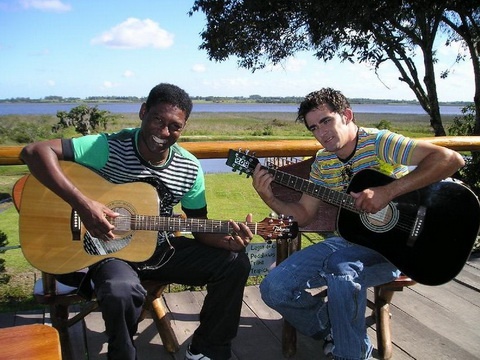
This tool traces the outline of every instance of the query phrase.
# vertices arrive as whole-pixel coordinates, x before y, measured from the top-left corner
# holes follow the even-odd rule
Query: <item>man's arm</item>
[[[111,217],[118,215],[104,205],[89,198],[80,192],[64,173],[60,165],[59,161],[64,159],[62,144],[62,140],[56,139],[52,140],[30,144],[23,148],[20,155],[22,159],[28,166],[31,173],[44,185],[77,210],[82,221],[86,227],[93,236],[107,240],[115,238],[112,232],[114,227],[111,223],[107,221],[106,216]]]
[[[271,184],[274,179],[272,174],[271,174],[259,164],[255,168],[252,178],[252,182],[253,186],[266,205],[278,214],[281,214],[293,217],[299,226],[304,226],[309,224],[317,216],[320,200],[305,194],[304,193],[298,202],[285,202],[276,197],[272,191]]]
[[[453,174],[460,168],[466,164],[460,154],[450,149],[432,144],[428,142],[420,141],[413,150],[412,157],[412,165],[416,166],[414,170],[401,178],[380,187],[366,189],[361,192],[350,194],[356,199],[355,206],[361,210],[370,213],[376,213],[387,205],[392,199],[404,194],[418,189],[444,179]]]

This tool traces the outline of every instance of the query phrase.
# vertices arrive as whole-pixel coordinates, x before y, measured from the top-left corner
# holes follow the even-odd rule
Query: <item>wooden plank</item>
[[[137,334],[133,337],[138,353],[138,358],[144,360],[169,359],[183,359],[184,353],[179,352],[173,356],[166,352],[161,343],[161,340],[153,320],[149,316],[139,323]],[[103,319],[100,311],[94,311],[85,318],[87,329],[87,340],[89,360],[105,360],[107,356],[107,340]]]
[[[448,284],[436,287],[430,287],[421,285],[415,286],[416,287],[411,289],[427,299],[431,302],[448,312],[458,321],[461,321],[470,328],[476,330],[480,330],[480,309],[479,295],[476,291],[466,287],[454,281],[453,281]],[[472,306],[477,307],[479,311],[469,312],[464,310]]]
[[[56,329],[44,324],[31,324],[27,325],[17,326],[0,329],[0,337],[1,359],[6,360],[61,360],[62,356],[61,351],[59,335]]]
[[[15,326],[27,325],[34,324],[43,324],[44,322],[44,313],[43,311],[33,310],[28,310],[24,311],[20,311],[16,313],[15,318],[15,323],[14,321]]]
[[[467,359],[471,360],[475,359],[479,359],[478,354],[472,353],[469,349],[465,347],[465,342],[457,343],[450,337],[446,337],[436,332],[434,327],[428,326],[414,316],[412,316],[399,309],[394,307],[392,310],[392,331],[394,344],[415,359]],[[457,325],[452,326],[449,334],[456,332],[461,332],[461,323],[458,328]],[[439,317],[436,322],[440,324],[445,320]],[[411,300],[411,305],[415,306],[416,302]],[[398,354],[397,350],[394,355]]]
[[[480,359],[480,327],[475,325],[480,321],[478,294],[474,289],[468,288],[459,283],[453,281],[439,287],[428,287],[421,285],[416,285],[401,292],[395,293],[391,307],[392,319],[391,323],[394,348],[393,360],[430,359]],[[233,342],[234,360],[249,360],[254,357],[263,360],[281,360],[281,320],[280,315],[266,306],[260,298],[258,286],[248,286],[245,291],[241,322],[237,338]],[[198,325],[198,317],[205,295],[204,291],[186,292],[164,294],[173,319],[172,324],[181,344],[181,350],[172,356],[164,350],[152,319],[148,317],[140,323],[138,333],[135,338],[139,353],[139,359],[146,360],[162,358],[183,360],[186,347],[190,342],[191,336]],[[106,337],[104,333],[104,324],[100,312],[96,311],[85,318],[89,358],[93,360],[106,359]],[[324,359],[322,348],[323,343],[298,334],[297,353],[292,359],[298,360],[311,359]],[[0,328],[11,324],[14,317],[18,323],[37,322],[44,318],[43,311],[27,311],[16,314],[0,314]],[[368,334],[376,348],[375,325],[367,309]],[[257,350],[258,343],[270,351]],[[376,360],[378,356],[375,349],[373,356]],[[48,312],[45,319],[48,323]],[[79,341],[75,337],[71,341]]]
[[[104,322],[100,311],[94,311],[85,317],[86,331],[86,338],[87,346],[88,350],[89,360],[105,360],[107,352],[107,338],[105,334],[104,335],[105,327]]]
[[[458,282],[475,289],[480,292],[480,252],[471,255],[469,260],[463,268],[459,275],[454,279]]]
[[[203,292],[197,291],[185,291],[180,293],[164,293],[163,296],[171,317],[171,323],[178,340],[180,347],[179,353],[175,354],[175,359],[183,359],[187,348],[191,341],[192,336],[199,324],[199,315],[204,298]]]
[[[453,311],[449,304],[450,300],[439,300],[443,297],[453,296],[449,289],[444,289],[445,285],[437,287],[431,287],[428,291],[435,300],[430,299],[421,293],[427,290],[416,284],[413,288],[407,289],[399,296],[395,296],[391,310],[393,317],[392,326],[394,343],[403,348],[408,348],[411,355],[416,358],[448,359],[477,359],[480,353],[480,326],[458,316],[458,311]],[[462,303],[471,308],[470,303],[464,302]],[[458,301],[462,301],[460,297],[456,297]],[[402,325],[404,329],[399,330]],[[468,353],[469,357],[465,357]]]
[[[268,309],[265,304],[261,301],[258,288],[257,286],[250,286],[245,288],[244,297],[244,303],[242,307],[239,329],[237,336],[233,342],[232,350],[236,357],[240,359],[256,358],[257,359],[282,359],[281,339],[281,326],[282,320],[278,313]]]
[[[216,141],[194,142],[181,142],[180,145],[190,151],[200,159],[219,158],[227,158],[229,149],[249,149],[252,153],[255,152],[257,157],[288,156],[309,156],[314,155],[321,146],[316,139],[304,139],[302,140],[286,140],[264,141]],[[467,151],[480,150],[480,136],[446,136],[442,137],[437,137],[417,138],[458,151]],[[23,164],[19,157],[22,146],[0,146],[0,165],[19,165]]]

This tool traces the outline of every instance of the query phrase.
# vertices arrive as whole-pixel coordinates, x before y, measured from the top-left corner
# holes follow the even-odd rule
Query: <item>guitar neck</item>
[[[134,215],[121,219],[116,218],[114,221],[117,225],[119,221],[128,221],[129,225],[132,230],[168,231],[175,232],[187,232],[210,233],[222,233],[227,234],[232,232],[233,230],[228,221],[203,219],[186,219],[178,217],[164,217],[140,215]],[[246,224],[255,236],[259,230],[259,223],[246,223]]]
[[[319,199],[333,205],[344,208],[351,211],[357,212],[357,211],[353,197],[349,195],[314,183],[306,179],[280,171],[274,168],[264,167],[268,172],[274,176],[274,181],[277,183]]]

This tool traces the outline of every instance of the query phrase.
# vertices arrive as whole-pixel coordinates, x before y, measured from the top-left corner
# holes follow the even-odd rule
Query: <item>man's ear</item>
[[[139,117],[142,121],[144,117],[147,112],[146,105],[146,103],[142,103],[141,107],[139,111]]]
[[[343,115],[347,124],[352,121],[354,120],[354,116],[353,111],[351,108],[346,108],[343,113]]]

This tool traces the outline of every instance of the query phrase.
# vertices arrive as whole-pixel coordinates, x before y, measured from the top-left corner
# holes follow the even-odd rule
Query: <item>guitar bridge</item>
[[[409,237],[407,241],[407,246],[412,247],[413,247],[415,243],[423,229],[424,225],[424,222],[426,214],[426,207],[421,205],[418,209],[416,218]]]
[[[76,241],[80,241],[81,239],[81,221],[79,216],[76,210],[72,209],[71,217],[70,220],[70,224],[72,236],[72,240]]]

